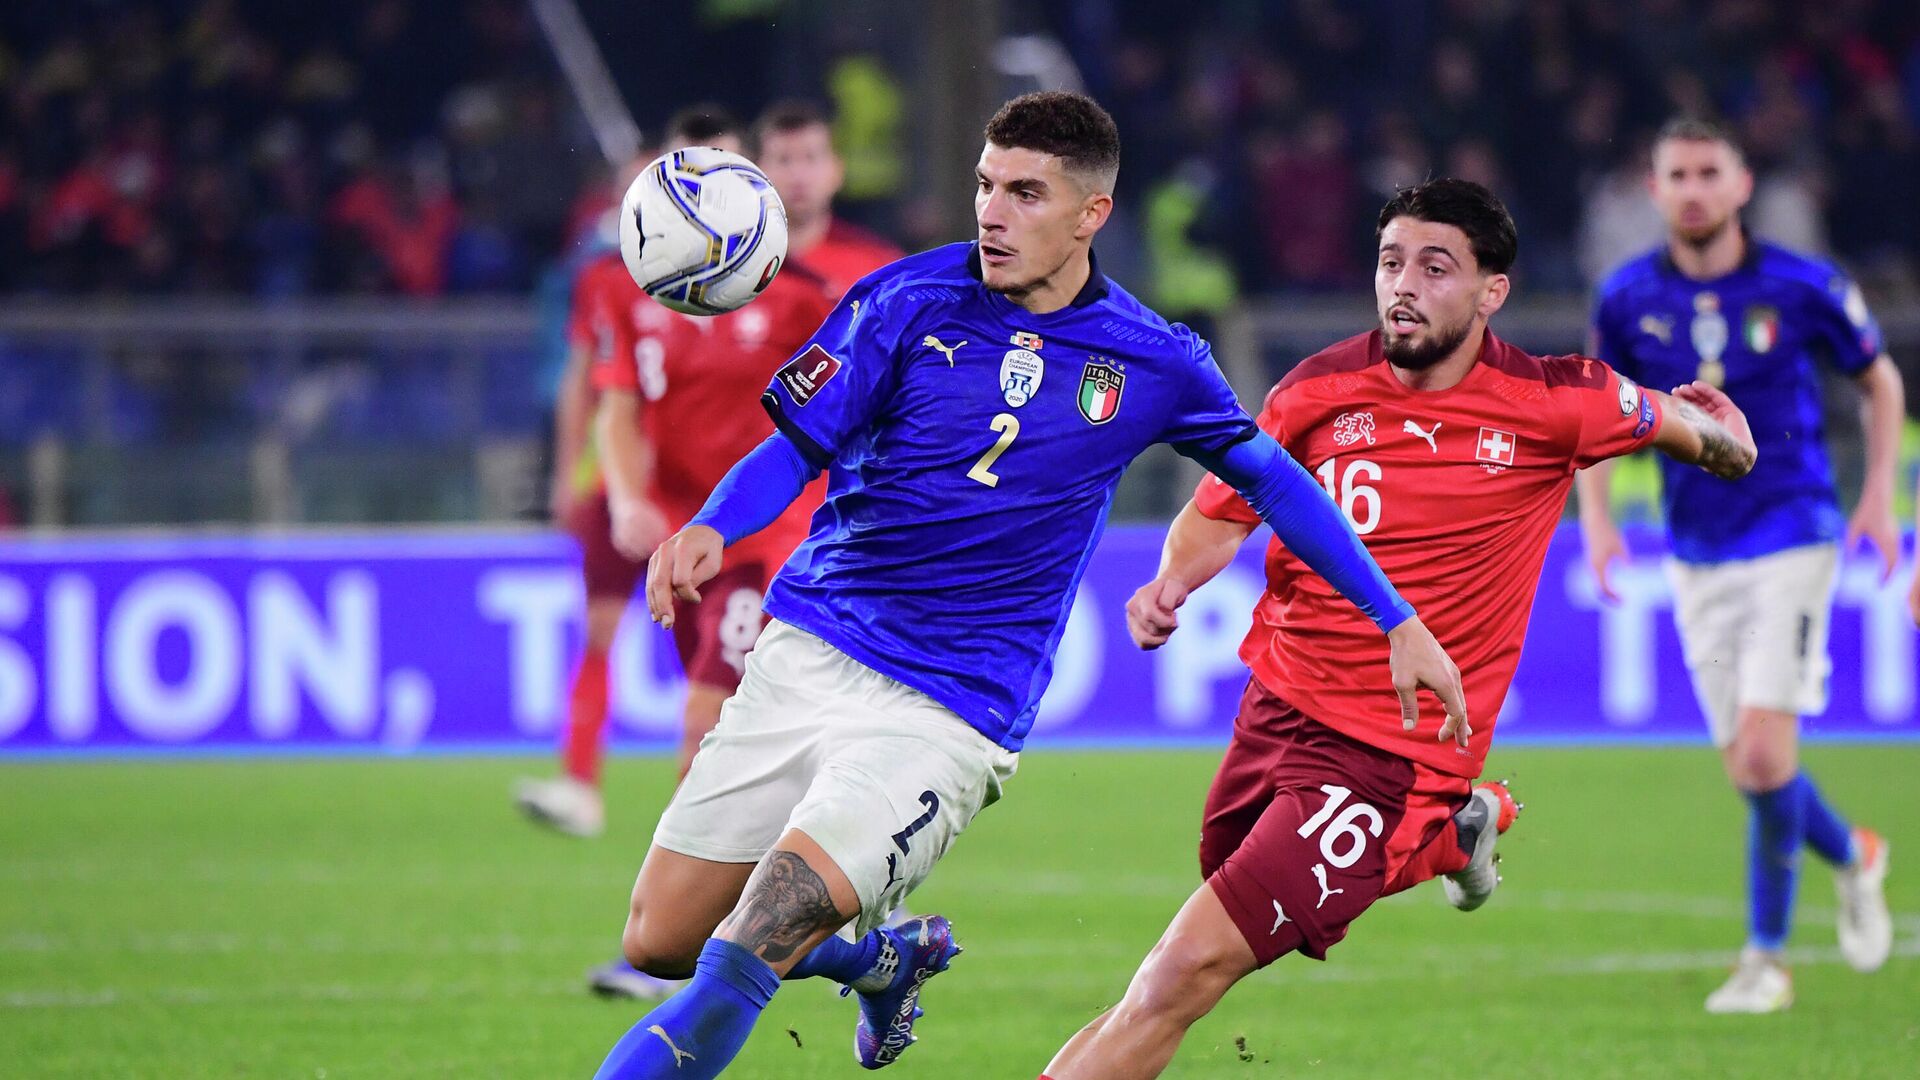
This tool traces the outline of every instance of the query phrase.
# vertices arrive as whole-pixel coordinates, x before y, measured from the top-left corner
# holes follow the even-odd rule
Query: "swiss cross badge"
[[[1476,457],[1476,461],[1501,466],[1511,466],[1515,464],[1515,451],[1517,440],[1513,433],[1499,429],[1482,426],[1479,430]]]

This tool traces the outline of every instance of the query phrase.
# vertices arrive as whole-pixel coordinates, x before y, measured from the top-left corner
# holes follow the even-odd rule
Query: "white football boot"
[[[1872,972],[1884,965],[1890,955],[1892,943],[1892,923],[1884,891],[1891,846],[1874,831],[1857,827],[1852,834],[1857,858],[1852,865],[1836,869],[1835,880],[1838,903],[1837,923],[1839,945],[1846,961],[1855,971]]]
[[[1523,805],[1514,801],[1504,780],[1480,785],[1474,789],[1468,806],[1454,816],[1464,843],[1470,842],[1470,861],[1464,869],[1442,876],[1441,883],[1447,900],[1455,908],[1464,911],[1474,911],[1489,899],[1501,881],[1496,864],[1495,845],[1498,836],[1510,827]]]
[[[603,832],[605,823],[603,802],[599,790],[569,776],[553,779],[524,779],[517,781],[514,787],[514,802],[532,820],[566,834],[586,838],[597,837]]]
[[[1738,964],[1726,982],[1707,997],[1705,1007],[1710,1014],[1760,1014],[1784,1010],[1792,1004],[1793,994],[1790,974],[1780,962],[1778,954],[1749,947],[1742,951]]]

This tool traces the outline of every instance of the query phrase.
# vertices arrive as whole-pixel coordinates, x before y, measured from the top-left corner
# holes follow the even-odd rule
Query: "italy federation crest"
[[[1117,413],[1121,400],[1125,379],[1124,373],[1110,361],[1096,358],[1085,366],[1079,388],[1078,407],[1089,424],[1100,425],[1110,421]]]

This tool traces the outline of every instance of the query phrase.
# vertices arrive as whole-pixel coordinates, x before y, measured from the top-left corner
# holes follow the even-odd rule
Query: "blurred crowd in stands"
[[[1912,297],[1920,250],[1916,133],[1920,126],[1920,6],[1909,0],[1285,0],[1276,2],[1080,0],[1007,12],[1009,29],[1036,28],[1063,40],[1089,86],[1118,118],[1126,144],[1121,193],[1132,217],[1115,235],[1153,274],[1148,290],[1177,310],[1211,310],[1239,295],[1364,287],[1373,213],[1395,187],[1437,173],[1483,180],[1506,196],[1522,228],[1521,272],[1535,291],[1576,291],[1658,233],[1643,191],[1647,133],[1675,111],[1725,115],[1746,140],[1760,184],[1749,222],[1778,241],[1839,256],[1876,289]],[[418,297],[526,290],[607,200],[606,170],[523,0],[348,0],[308,5],[210,0],[12,0],[0,6],[0,289],[7,293],[385,294]],[[895,169],[872,197],[904,201],[910,171]],[[741,86],[741,109],[795,88]],[[686,15],[686,49],[698,51],[702,21]],[[757,5],[772,19],[794,1]]]
[[[591,142],[562,133],[572,111],[545,47],[520,0],[466,0],[456,3],[356,0],[304,5],[223,0],[54,3],[12,0],[0,7],[0,288],[40,292],[237,293],[273,297],[319,293],[379,293],[418,296],[525,288],[565,237],[576,197],[598,159]]]
[[[1197,291],[1237,284],[1247,292],[1348,288],[1368,283],[1373,216],[1395,188],[1430,175],[1459,175],[1489,184],[1509,202],[1521,229],[1520,267],[1530,289],[1580,290],[1660,234],[1645,192],[1649,135],[1666,117],[1683,112],[1726,118],[1744,140],[1759,183],[1748,219],[1755,230],[1795,247],[1837,254],[1869,282],[1912,297],[1920,250],[1916,139],[1920,132],[1920,5],[1906,0],[1293,0],[1274,4],[1125,4],[1125,16],[1076,48],[1093,86],[1117,118],[1125,140],[1124,193],[1146,204],[1146,244],[1170,243],[1154,219],[1193,220],[1185,238],[1225,257],[1215,268],[1176,246],[1174,266],[1188,268]]]

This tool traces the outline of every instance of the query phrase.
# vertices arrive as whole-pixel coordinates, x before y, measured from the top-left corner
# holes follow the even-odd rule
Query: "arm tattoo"
[[[1700,437],[1703,446],[1696,464],[1713,475],[1730,480],[1742,478],[1753,468],[1754,456],[1738,443],[1724,427],[1692,403],[1674,399],[1678,414]]]
[[[747,886],[742,906],[727,920],[728,937],[741,947],[771,964],[788,959],[816,930],[838,926],[854,914],[839,912],[822,878],[796,853],[774,849],[754,873]]]

